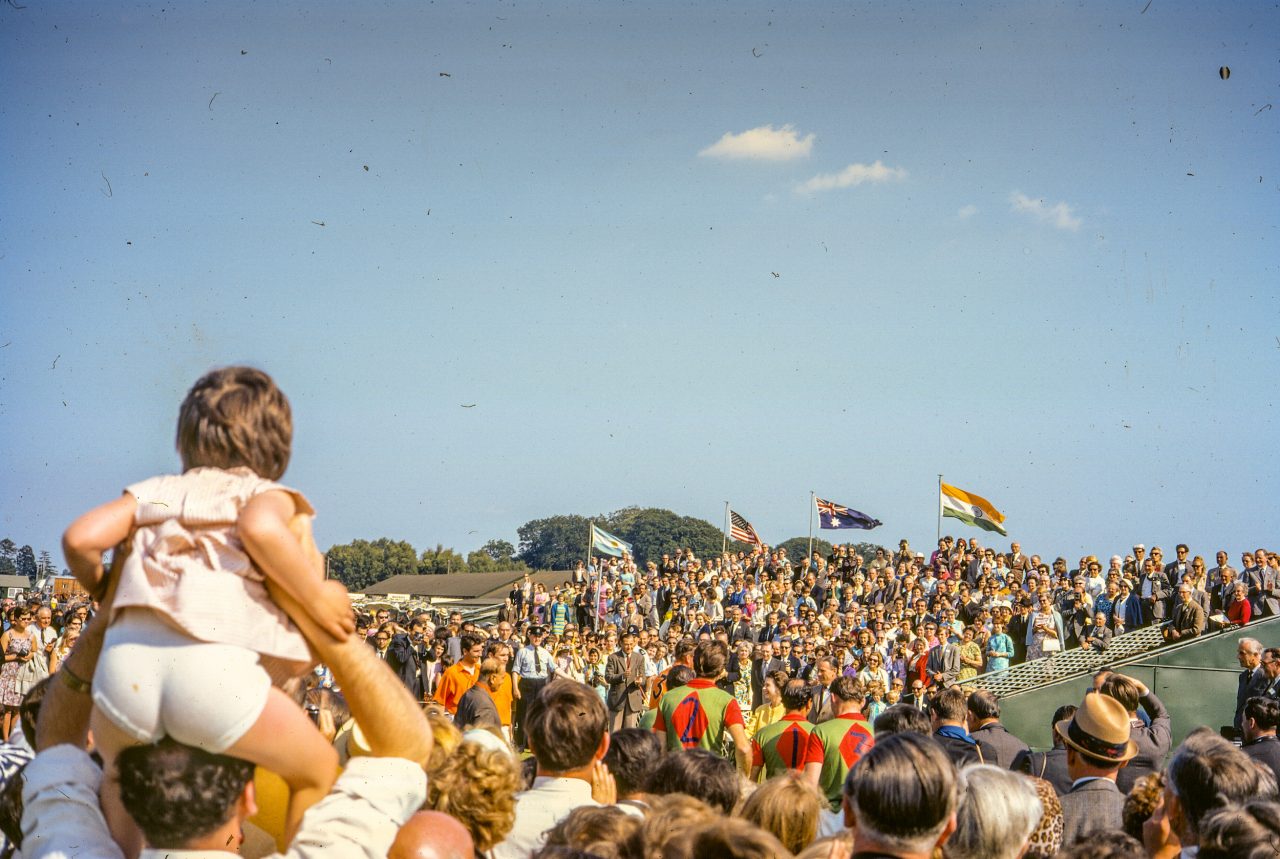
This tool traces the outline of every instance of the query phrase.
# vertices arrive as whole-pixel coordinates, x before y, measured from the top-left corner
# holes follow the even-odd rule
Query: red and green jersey
[[[822,765],[818,788],[829,800],[833,810],[839,810],[843,785],[848,772],[874,744],[872,728],[864,716],[856,712],[836,716],[815,726],[810,734],[804,764],[817,763]]]
[[[734,696],[716,687],[713,680],[698,678],[681,687],[670,690],[660,698],[653,730],[665,734],[667,749],[672,750],[702,748],[720,755],[724,742],[724,735],[733,724],[745,726],[740,706]]]
[[[803,770],[806,762],[808,745],[815,726],[806,719],[804,714],[786,714],[780,721],[762,727],[752,739],[753,767],[762,766],[768,779],[789,770]]]

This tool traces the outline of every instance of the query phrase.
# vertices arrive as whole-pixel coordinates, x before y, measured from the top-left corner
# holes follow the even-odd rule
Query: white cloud
[[[886,166],[878,159],[871,165],[857,163],[851,164],[837,173],[821,174],[813,177],[796,187],[796,192],[802,194],[850,187],[869,182],[876,183],[905,179],[908,174],[904,169]]]
[[[957,216],[962,219],[970,219],[981,211],[975,205],[969,204],[959,209],[957,213]]]
[[[1042,199],[1034,199],[1016,191],[1010,197],[1012,211],[1026,214],[1042,222],[1049,223],[1060,229],[1075,231],[1079,229],[1083,222],[1082,218],[1077,216],[1070,205],[1061,201],[1051,206]]]
[[[752,159],[781,161],[809,157],[815,136],[812,132],[801,139],[792,125],[788,124],[776,129],[771,125],[761,126],[738,134],[726,133],[715,143],[699,152],[699,156],[738,159]]]

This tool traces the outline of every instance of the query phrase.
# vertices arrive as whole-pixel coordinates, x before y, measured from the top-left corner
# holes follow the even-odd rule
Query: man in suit
[[[628,628],[622,637],[620,648],[609,656],[606,662],[607,701],[612,731],[637,727],[645,708],[644,673],[644,656],[635,650],[637,638],[634,628]]]
[[[1192,570],[1188,545],[1179,543],[1175,548],[1176,559],[1165,565],[1163,572],[1170,582],[1180,582],[1185,575]]]
[[[831,685],[840,673],[837,662],[830,657],[822,657],[816,661],[813,676],[811,706],[806,720],[815,725],[826,721],[834,715],[834,707],[830,690]]]
[[[1207,588],[1211,593],[1224,581],[1224,573],[1229,570],[1234,578],[1236,570],[1228,564],[1229,558],[1227,551],[1219,550],[1216,554],[1216,566],[1209,569],[1206,584]]]
[[[1171,720],[1168,711],[1156,695],[1137,680],[1121,674],[1111,673],[1102,683],[1099,692],[1115,699],[1124,707],[1130,721],[1130,737],[1138,752],[1116,778],[1118,789],[1127,794],[1139,777],[1158,771],[1171,746]],[[1149,725],[1138,718],[1137,713],[1140,704],[1150,719]]]
[[[790,638],[784,638],[779,642],[778,649],[778,659],[781,663],[779,667],[793,677],[798,676],[803,666],[801,659],[792,652],[792,642]]]
[[[1204,611],[1200,604],[1193,599],[1192,586],[1184,582],[1178,586],[1178,605],[1175,607],[1170,625],[1163,630],[1164,637],[1167,642],[1174,642],[1196,637],[1202,634],[1206,625],[1206,619]]]
[[[1003,769],[1010,769],[1018,755],[1028,750],[1027,744],[1008,731],[999,720],[1000,712],[999,701],[993,693],[985,690],[978,690],[971,694],[967,703],[967,717],[970,734],[982,747],[986,761]]]
[[[961,667],[959,647],[945,640],[929,652],[927,669],[933,688],[937,691],[954,686],[957,680]]]
[[[1096,832],[1119,831],[1123,829],[1122,813],[1124,798],[1116,783],[1117,775],[1137,753],[1137,746],[1130,738],[1130,719],[1120,702],[1105,694],[1088,694],[1071,720],[1058,721],[1053,730],[1066,746],[1068,775],[1073,779],[1071,789],[1060,797],[1064,824],[1063,845],[1070,845],[1080,836]]]
[[[1010,663],[1014,665],[1025,663],[1027,654],[1026,641],[1030,618],[1030,600],[1016,592],[1012,596],[1016,611],[1007,623],[1006,633],[1012,640],[1014,644],[1014,656]]]
[[[1167,616],[1167,599],[1170,594],[1170,586],[1168,580],[1151,559],[1147,559],[1144,563],[1142,576],[1139,583],[1139,597],[1143,612],[1144,625],[1163,622]]]
[[[1053,748],[1045,752],[1034,752],[1029,749],[1018,754],[1011,765],[1012,770],[1043,779],[1051,784],[1059,797],[1070,791],[1073,781],[1068,772],[1066,746],[1054,728],[1056,724],[1064,720],[1071,720],[1078,708],[1074,705],[1063,705],[1056,710],[1050,724],[1053,741]]]
[[[757,640],[761,643],[772,642],[781,636],[783,629],[779,623],[778,612],[769,612],[766,618],[765,624],[761,629]]]
[[[1020,544],[1015,542],[1011,544],[1010,551],[1006,557],[1008,569],[1025,572],[1031,568],[1031,563],[1029,558],[1022,554]]]
[[[1280,742],[1277,738],[1277,727],[1280,723],[1280,701],[1264,697],[1254,697],[1247,701],[1242,717],[1243,737],[1242,751],[1251,758],[1264,764],[1280,779]]]
[[[753,642],[755,638],[754,630],[749,620],[744,617],[742,609],[738,606],[733,606],[730,610],[730,623],[728,631],[731,645],[741,641]]]
[[[939,742],[957,768],[973,763],[991,762],[994,754],[989,748],[979,745],[978,740],[970,735],[966,729],[967,714],[964,690],[953,687],[936,692],[929,706],[933,738]]]
[[[1249,698],[1263,693],[1268,686],[1267,676],[1261,665],[1263,650],[1259,641],[1252,638],[1243,638],[1238,641],[1237,652],[1237,659],[1242,669],[1238,681],[1237,697],[1232,729],[1223,731],[1224,735],[1230,732],[1233,737],[1240,736],[1242,729],[1242,714],[1245,704]]]
[[[1093,623],[1080,634],[1080,646],[1101,653],[1109,646],[1113,634],[1111,629],[1107,626],[1107,616],[1102,612],[1096,612],[1093,619]]]
[[[918,679],[914,679],[909,693],[901,697],[900,702],[905,705],[923,712],[927,712],[931,701],[931,697],[924,689],[922,682]]]
[[[1280,648],[1267,648],[1262,652],[1260,665],[1265,677],[1265,686],[1260,694],[1272,700],[1280,701]]]

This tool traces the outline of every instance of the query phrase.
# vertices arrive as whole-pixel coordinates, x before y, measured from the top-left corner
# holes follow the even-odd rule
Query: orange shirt
[[[497,688],[492,691],[492,696],[499,713],[502,725],[509,728],[512,724],[513,694],[513,686],[512,677],[508,672],[499,676]]]
[[[479,667],[478,663],[468,668],[462,663],[458,663],[447,668],[441,678],[435,694],[435,700],[441,704],[451,715],[455,715],[461,696],[478,681]]]

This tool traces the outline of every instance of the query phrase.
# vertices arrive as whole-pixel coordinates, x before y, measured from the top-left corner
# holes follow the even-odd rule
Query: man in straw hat
[[[1122,810],[1125,797],[1116,786],[1117,774],[1139,751],[1130,737],[1130,718],[1123,705],[1109,696],[1095,693],[1087,695],[1073,717],[1056,723],[1054,729],[1066,747],[1068,772],[1073,781],[1071,790],[1061,797],[1064,825],[1064,846],[1071,844],[1077,837],[1098,831],[1113,831],[1123,829]]]

